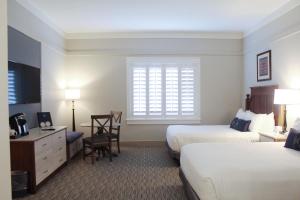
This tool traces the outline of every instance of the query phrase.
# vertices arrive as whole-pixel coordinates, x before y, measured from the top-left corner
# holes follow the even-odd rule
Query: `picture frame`
[[[271,80],[272,78],[272,68],[271,70],[272,64],[272,59],[271,50],[270,50],[257,54],[257,80],[258,82],[263,81]]]

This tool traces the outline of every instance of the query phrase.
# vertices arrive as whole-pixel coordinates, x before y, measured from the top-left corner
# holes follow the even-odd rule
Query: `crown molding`
[[[204,39],[242,39],[243,37],[243,33],[241,32],[171,32],[173,31],[167,32],[163,32],[165,31],[159,32],[109,32],[87,33],[66,33],[65,36],[66,39],[128,39],[133,38],[152,39],[156,38],[163,39],[168,39],[172,38],[179,39],[193,38]]]
[[[46,24],[56,31],[59,34],[66,39],[131,39],[137,38],[146,39],[155,39],[153,38],[162,39],[186,39],[190,38],[201,39],[242,39],[250,35],[275,20],[287,13],[296,7],[300,5],[300,0],[291,0],[276,10],[270,15],[265,18],[260,22],[256,25],[243,33],[244,32],[204,32],[188,31],[184,32],[168,31],[142,32],[105,32],[83,33],[66,33],[60,28],[39,8],[35,5],[29,0],[16,0],[17,2]]]
[[[42,21],[49,26],[60,35],[65,38],[65,32],[54,23],[43,11],[31,2],[29,1],[31,0],[16,0],[17,2],[31,13],[41,20]]]
[[[271,14],[266,17],[256,25],[244,33],[244,38],[248,36],[257,31],[268,24],[274,21],[280,17],[284,15],[295,8],[300,5],[300,1],[298,0],[290,0],[289,2],[280,7]]]

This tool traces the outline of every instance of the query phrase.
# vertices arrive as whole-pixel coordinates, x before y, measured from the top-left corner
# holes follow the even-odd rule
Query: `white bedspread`
[[[174,151],[180,152],[180,150],[183,145],[195,143],[205,143],[218,142],[222,143],[227,142],[255,142],[259,141],[259,134],[252,132],[240,132],[236,130],[230,128],[229,125],[199,125],[195,126],[191,125],[170,125],[167,130],[166,137],[169,147]]]
[[[279,143],[271,142],[269,143],[237,143],[193,144],[187,145],[182,148],[181,155],[181,167],[187,179],[201,200],[300,200],[300,152],[290,149],[284,148],[284,143]]]

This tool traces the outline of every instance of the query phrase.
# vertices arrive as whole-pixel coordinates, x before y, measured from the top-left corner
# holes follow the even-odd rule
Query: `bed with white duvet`
[[[240,108],[235,117],[239,119],[247,120],[251,121],[248,132],[242,132],[229,127],[231,125],[170,125],[167,129],[166,133],[166,137],[167,145],[170,151],[172,157],[179,158],[180,152],[182,147],[187,144],[198,143],[212,143],[217,142],[221,143],[232,142],[258,142],[260,139],[259,132],[262,133],[267,132],[265,133],[273,132],[274,128],[275,128],[274,113],[266,114],[256,114],[250,111],[245,111]]]
[[[187,145],[182,148],[180,161],[181,167],[181,172],[193,191],[199,199],[204,200],[288,200],[296,200],[300,199],[300,152],[292,149],[284,148],[284,143],[275,143],[270,143],[221,143],[207,144],[207,143]]]
[[[166,139],[169,147],[176,152],[180,152],[181,147],[187,144],[196,143],[201,143],[222,142],[255,142],[259,141],[259,134],[256,132],[241,132],[231,128],[229,125],[197,125],[199,126],[193,125],[173,125],[168,127],[166,135]]]

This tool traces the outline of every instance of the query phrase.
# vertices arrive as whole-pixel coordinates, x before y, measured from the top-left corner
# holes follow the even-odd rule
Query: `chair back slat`
[[[120,125],[121,123],[122,112],[120,111],[111,111],[111,114],[113,119],[113,123]]]
[[[109,138],[112,131],[112,115],[91,115],[91,134],[92,140],[95,136],[95,135],[99,134],[99,131],[103,133],[106,133]],[[98,131],[95,131],[96,130]]]

